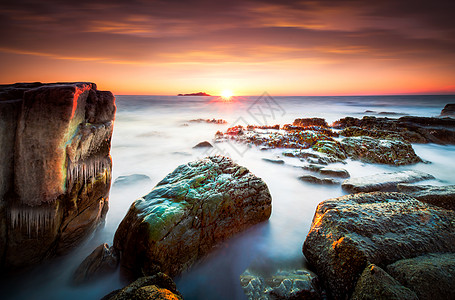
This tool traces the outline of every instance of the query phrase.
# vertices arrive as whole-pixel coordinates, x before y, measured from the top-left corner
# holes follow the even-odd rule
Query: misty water
[[[315,208],[320,201],[344,195],[340,186],[323,186],[302,182],[297,178],[305,173],[299,166],[304,164],[296,158],[282,157],[280,149],[262,151],[258,148],[229,142],[215,144],[215,149],[192,149],[200,141],[212,141],[217,131],[224,131],[234,125],[254,124],[259,125],[290,124],[295,118],[314,117],[325,118],[329,124],[345,116],[361,117],[367,114],[395,118],[405,115],[424,116],[438,116],[445,104],[455,101],[454,96],[381,96],[359,97],[279,97],[269,98],[247,97],[234,97],[229,102],[217,97],[128,96],[116,96],[117,110],[111,153],[113,160],[112,183],[120,176],[143,174],[151,179],[140,178],[111,186],[109,208],[104,227],[94,233],[74,251],[45,265],[2,282],[2,299],[98,299],[113,290],[123,287],[118,272],[83,286],[77,287],[70,286],[70,278],[77,266],[95,247],[104,242],[112,245],[115,230],[134,200],[148,193],[158,182],[179,165],[212,154],[228,155],[266,182],[272,195],[272,214],[269,221],[259,225],[227,241],[199,264],[175,280],[185,299],[245,299],[238,276],[250,266],[271,271],[278,268],[299,268],[305,265],[301,248],[310,227]],[[384,165],[365,164],[358,161],[347,160],[347,164],[332,164],[347,170],[354,177],[404,170],[420,170],[434,175],[437,179],[423,182],[438,185],[455,184],[453,173],[455,166],[455,147],[432,144],[414,144],[414,148],[417,154],[428,163],[397,167]],[[228,123],[222,124],[189,121],[199,119],[224,119]],[[278,158],[285,160],[285,165],[272,164],[261,158]],[[394,114],[376,114],[382,112]]]

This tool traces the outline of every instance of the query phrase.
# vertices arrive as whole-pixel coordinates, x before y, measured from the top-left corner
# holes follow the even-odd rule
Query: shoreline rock
[[[445,186],[419,185],[415,185],[400,183],[397,187],[398,192],[404,193],[424,202],[447,209],[455,210],[455,185]]]

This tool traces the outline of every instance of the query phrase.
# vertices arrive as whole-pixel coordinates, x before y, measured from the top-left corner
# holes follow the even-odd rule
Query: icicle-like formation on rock
[[[25,228],[26,232],[29,237],[39,237],[40,233],[44,233],[54,226],[55,218],[55,209],[48,207],[34,207],[23,206],[19,207],[12,207],[9,211],[10,223],[13,229],[19,228],[21,230]]]
[[[71,187],[73,183],[79,179],[85,184],[89,182],[93,183],[95,180],[98,174],[103,173],[106,171],[108,172],[105,177],[105,183],[107,183],[107,179],[109,175],[110,169],[110,159],[105,157],[98,157],[96,158],[92,158],[88,160],[83,161],[73,162],[69,161],[67,171],[67,187]]]

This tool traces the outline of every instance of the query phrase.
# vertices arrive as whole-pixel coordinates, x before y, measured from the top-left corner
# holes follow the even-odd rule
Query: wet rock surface
[[[77,244],[102,222],[108,209],[108,198],[111,176],[110,142],[113,128],[113,121],[116,109],[114,96],[110,92],[98,91],[94,83],[77,82],[52,84],[30,83],[0,86],[0,133],[4,132],[0,138],[1,150],[7,151],[8,161],[0,163],[0,175],[2,200],[0,204],[0,247],[3,254],[0,268],[1,272],[33,265],[55,256],[66,253]],[[8,118],[3,118],[4,113],[8,113]]]
[[[399,183],[411,183],[435,178],[431,175],[423,172],[409,170],[411,171],[404,171],[389,173],[382,173],[368,176],[351,178],[345,180],[342,184],[342,188],[347,191],[351,193],[367,192],[380,191],[397,191]]]
[[[369,299],[381,299],[412,300],[410,299],[418,300],[416,293],[405,287],[381,268],[373,264],[370,264],[365,268],[356,284],[354,292],[351,298],[352,300]]]
[[[144,174],[133,174],[131,175],[123,175],[116,178],[112,186],[121,187],[140,183],[150,183],[152,179],[148,176]]]
[[[455,252],[455,212],[426,204],[409,196],[399,193],[373,192],[375,193],[361,193],[323,201],[318,205],[310,231],[303,245],[303,252],[309,263],[313,267],[329,293],[334,299],[343,299],[351,294],[358,279],[366,266],[372,263],[382,268],[404,258],[409,258],[433,252]]]
[[[321,291],[318,282],[317,276],[313,273],[307,270],[279,270],[272,274],[267,274],[261,275],[248,269],[240,275],[240,282],[248,300],[255,300],[259,299],[263,300],[286,299],[323,299]]]
[[[408,259],[400,260],[388,266],[387,271],[402,284],[407,287],[416,292],[418,299],[424,300],[443,299],[455,299],[455,253],[435,253]]]
[[[236,164],[230,158],[215,156],[182,165],[166,176],[149,194],[134,202],[117,230],[114,240],[114,246],[121,254],[121,265],[123,273],[130,277],[136,277],[142,274],[153,274],[159,271],[174,276],[186,270],[220,243],[239,232],[268,219],[271,213],[271,196],[265,183],[245,168]]]
[[[413,197],[421,201],[434,205],[447,209],[455,210],[455,185],[445,186],[419,185],[403,184],[398,184],[397,188],[399,192],[404,193]]]
[[[326,177],[320,177],[312,175],[303,175],[298,178],[302,181],[316,184],[329,185],[336,185],[341,183],[335,179]]]
[[[128,300],[132,299],[139,300],[182,300],[183,298],[177,289],[175,284],[171,278],[165,274],[159,272],[158,274],[146,277],[142,277],[120,290],[114,291],[100,299],[103,300]]]
[[[76,270],[73,276],[72,280],[73,284],[77,285],[89,282],[97,279],[105,275],[113,272],[117,269],[118,263],[118,257],[113,247],[109,247],[108,244],[104,243],[97,247],[79,266]]]
[[[448,104],[443,108],[441,112],[441,116],[447,116],[454,117],[455,115],[455,103],[451,103],[453,104]]]

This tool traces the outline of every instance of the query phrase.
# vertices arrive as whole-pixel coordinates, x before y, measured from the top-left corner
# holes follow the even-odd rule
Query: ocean
[[[346,194],[339,185],[333,186],[316,185],[303,182],[297,178],[305,171],[297,167],[303,164],[296,158],[283,157],[280,149],[262,151],[256,147],[227,142],[214,144],[215,148],[203,149],[192,149],[197,143],[204,141],[212,142],[217,131],[225,132],[230,126],[251,124],[258,125],[292,124],[295,118],[316,117],[325,118],[329,124],[343,117],[350,116],[360,118],[366,115],[381,117],[397,118],[406,115],[431,117],[439,115],[446,103],[455,103],[455,96],[354,96],[332,97],[282,97],[265,94],[261,96],[233,97],[228,101],[219,97],[135,96],[116,96],[117,111],[114,128],[111,153],[113,160],[112,185],[110,193],[109,208],[104,227],[99,229],[79,247],[69,254],[25,274],[8,279],[2,283],[2,299],[98,299],[110,292],[124,286],[117,273],[84,286],[76,287],[70,285],[71,275],[80,263],[95,247],[104,242],[111,245],[115,231],[133,201],[146,194],[162,179],[179,165],[209,155],[227,155],[265,181],[272,195],[272,214],[269,221],[254,227],[227,241],[199,264],[176,279],[177,287],[186,299],[245,299],[239,280],[239,275],[250,266],[272,272],[279,268],[300,268],[306,264],[302,252],[302,245],[309,230],[316,206],[321,201]],[[345,169],[354,177],[403,170],[420,170],[434,175],[436,179],[424,183],[439,185],[455,184],[455,145],[413,144],[416,153],[427,162],[404,166],[377,165],[348,160],[346,164],[333,164]],[[146,175],[149,179],[133,180],[114,183],[117,178],[134,174]],[[278,158],[285,160],[285,165],[272,164],[261,158]],[[226,123],[205,122],[197,119],[224,119]]]

